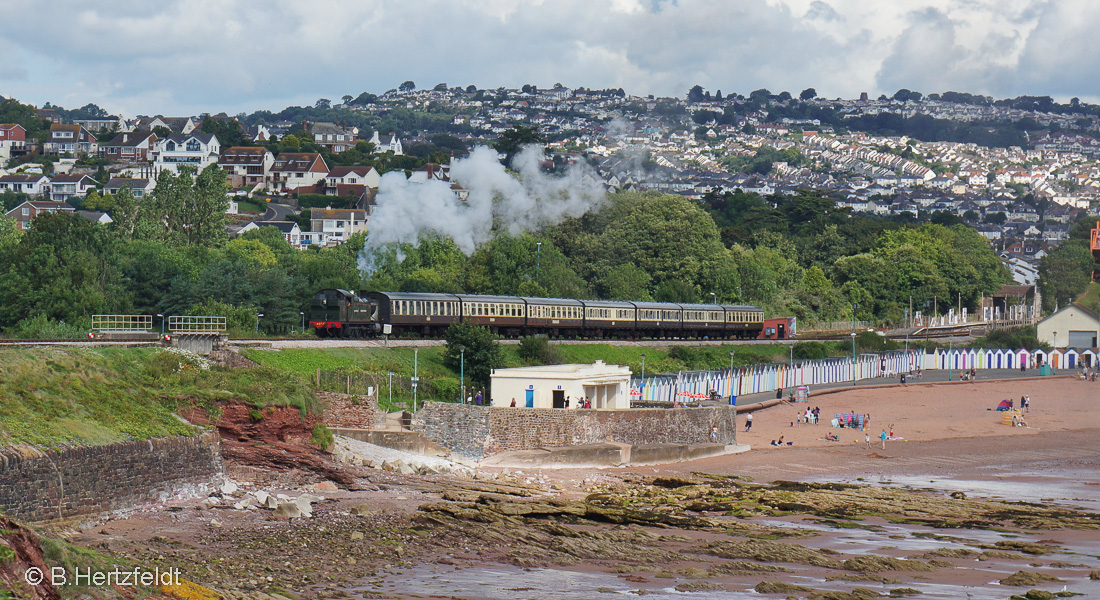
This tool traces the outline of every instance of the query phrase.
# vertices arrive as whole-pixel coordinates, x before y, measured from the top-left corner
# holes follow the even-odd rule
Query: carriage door
[[[787,339],[786,333],[786,329],[785,325],[781,323],[782,324],[778,324],[778,332],[777,339]]]
[[[534,389],[526,389],[525,392],[525,406],[528,408],[533,408],[534,396]]]

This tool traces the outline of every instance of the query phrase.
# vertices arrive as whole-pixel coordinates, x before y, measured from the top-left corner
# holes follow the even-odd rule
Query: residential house
[[[428,163],[414,170],[410,174],[409,183],[424,183],[430,180],[436,180],[446,182],[450,182],[450,178],[449,173],[450,167],[433,163]]]
[[[56,175],[49,183],[49,194],[50,200],[57,202],[64,202],[71,198],[86,195],[89,190],[97,186],[99,184],[89,176],[80,174],[66,174],[62,175]]]
[[[222,150],[218,163],[228,174],[230,185],[235,188],[242,187],[254,188],[255,186],[264,184],[275,161],[274,155],[267,148],[257,147],[244,147],[236,146]]]
[[[116,130],[121,130],[122,126],[122,120],[117,116],[107,116],[109,117],[84,119],[74,119],[72,123],[88,129],[89,131],[98,132]]]
[[[22,193],[32,195],[43,195],[48,191],[49,178],[41,174],[14,174],[0,177],[0,193],[9,192]]]
[[[36,115],[38,119],[48,121],[52,123],[61,123],[63,120],[60,114],[56,110],[50,109],[36,109]]]
[[[117,135],[111,140],[100,145],[99,152],[100,156],[115,162],[147,162],[151,159],[157,136],[150,131],[136,131],[132,132],[124,132]]]
[[[338,188],[342,186],[364,186],[370,188],[377,189],[380,183],[381,176],[374,167],[352,166],[338,166],[332,168],[325,178],[323,188],[326,195],[346,195],[338,192]]]
[[[250,139],[256,142],[266,142],[270,140],[272,134],[269,128],[263,124],[257,124],[247,128],[246,136]]]
[[[133,198],[140,200],[151,194],[155,186],[155,179],[113,177],[103,186],[103,193],[108,194],[117,195],[123,188],[129,189]]]
[[[302,187],[307,187],[316,185],[328,175],[329,169],[323,158],[317,153],[292,153],[284,152],[275,157],[275,161],[269,172],[267,189],[272,192],[290,192]]]
[[[312,209],[311,214],[311,224],[310,228],[312,232],[319,232],[328,235],[328,242],[337,244],[345,242],[352,234],[366,231],[367,216],[365,210],[351,209],[327,209]]]
[[[158,127],[163,127],[174,133],[185,134],[190,134],[200,125],[194,120],[189,117],[164,117],[159,115],[155,117],[140,117],[135,120],[135,130],[142,130],[151,131]]]
[[[340,153],[352,148],[355,142],[355,128],[350,128],[343,124],[337,124],[324,122],[310,124],[308,130],[313,135],[314,143],[335,153]]]
[[[210,165],[218,162],[220,155],[220,144],[214,134],[196,133],[189,134],[170,134],[163,139],[159,139],[155,142],[153,154],[154,170],[159,172],[165,169],[177,174],[180,166],[192,166],[201,171]]]
[[[98,142],[95,136],[85,128],[79,125],[67,125],[53,124],[50,128],[49,136],[43,146],[43,153],[54,155],[70,154],[74,156],[93,154],[98,154]]]
[[[114,221],[107,213],[99,211],[78,210],[74,213],[93,222],[105,225],[112,223]]]
[[[76,208],[64,202],[30,200],[22,203],[6,213],[7,216],[16,220],[19,229],[24,230],[29,229],[32,221],[38,216],[45,213],[60,212],[73,212]]]
[[[26,131],[21,125],[15,124],[0,124],[0,159],[7,161],[14,157],[19,157],[27,154],[26,137]]]
[[[288,221],[251,221],[239,230],[240,234],[250,231],[269,226],[277,228],[282,233],[288,244],[295,248],[302,248],[302,232],[299,226],[296,222]]]
[[[375,130],[370,141],[375,147],[377,153],[391,152],[395,155],[403,155],[403,145],[399,138],[393,133],[389,134],[392,135],[388,144],[383,144],[380,140],[378,132]]]

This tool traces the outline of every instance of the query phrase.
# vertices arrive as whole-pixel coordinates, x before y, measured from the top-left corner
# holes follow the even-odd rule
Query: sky
[[[46,101],[72,109],[94,102],[112,114],[181,116],[273,110],[367,92],[379,94],[410,79],[424,89],[440,83],[483,88],[564,85],[568,87],[623,88],[630,95],[684,96],[691,86],[744,94],[760,88],[795,93],[812,86],[820,96],[851,98],[862,92],[891,95],[902,87],[926,94],[951,90],[1003,97],[1046,94],[1064,102],[1075,96],[1092,103],[1100,99],[1100,38],[1092,31],[1100,21],[1100,3],[1092,0],[185,0],[81,0],[3,0],[0,4],[0,93],[41,107]]]

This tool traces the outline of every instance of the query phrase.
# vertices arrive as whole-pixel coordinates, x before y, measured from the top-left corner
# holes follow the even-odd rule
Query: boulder
[[[360,516],[366,516],[373,512],[371,508],[368,504],[363,504],[352,507],[349,512],[352,514]]]
[[[275,514],[290,518],[295,518],[303,516],[300,507],[297,502],[280,501],[275,510]]]
[[[239,488],[237,484],[230,480],[226,480],[219,488],[220,492],[224,495],[231,495],[238,491]]]

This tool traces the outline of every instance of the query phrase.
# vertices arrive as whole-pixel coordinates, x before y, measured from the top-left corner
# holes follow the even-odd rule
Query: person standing
[[[880,433],[881,447],[884,451],[885,449],[885,444],[887,437],[887,433],[885,429]]]
[[[746,433],[750,431],[752,427],[753,423],[753,415],[751,412],[746,414],[746,426],[745,431]]]
[[[476,395],[475,398],[475,404],[477,405],[481,405],[482,403],[483,396],[481,391],[479,390]]]
[[[871,448],[869,433],[865,431],[865,444],[867,449]]]
[[[1030,403],[1030,399],[1029,395],[1025,395],[1021,402],[1021,407],[1024,411],[1029,413]]]

